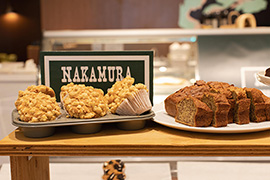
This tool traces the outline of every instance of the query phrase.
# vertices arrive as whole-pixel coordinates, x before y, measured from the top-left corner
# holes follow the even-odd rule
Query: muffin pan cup
[[[64,110],[62,108],[62,115],[55,120],[51,121],[43,122],[38,122],[32,123],[20,121],[18,112],[15,108],[12,112],[12,123],[13,125],[21,128],[24,136],[34,138],[38,138],[47,137],[53,135],[55,131],[56,127],[70,126],[72,131],[75,133],[84,134],[90,134],[98,132],[102,129],[102,124],[107,123],[117,123],[117,127],[124,130],[138,130],[144,128],[146,119],[147,120],[151,119],[156,115],[152,110],[148,112],[138,116],[122,116],[114,114],[110,114],[110,113],[103,117],[97,118],[87,119],[83,119],[67,118]]]

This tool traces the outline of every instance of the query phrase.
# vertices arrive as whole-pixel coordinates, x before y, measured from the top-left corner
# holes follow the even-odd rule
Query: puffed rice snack
[[[18,95],[18,99],[16,100],[15,105],[20,117],[20,120],[27,122],[43,122],[55,120],[57,117],[61,115],[60,108],[56,101],[54,90],[52,88],[42,85],[36,86],[32,85],[34,86],[30,86],[24,91],[19,91]]]
[[[122,80],[117,82],[110,88],[105,96],[106,100],[107,99],[110,111],[114,114],[125,115],[133,115],[133,116],[142,114],[152,109],[152,105],[149,98],[148,91],[148,90],[144,84],[140,83],[133,85],[134,83],[134,78],[128,76]]]
[[[60,96],[63,107],[66,111],[69,117],[72,117],[80,119],[88,119],[102,117],[106,115],[108,110],[108,107],[106,99],[104,97],[104,93],[101,89],[95,88],[91,86],[86,86],[83,84],[77,84],[71,83],[61,87],[61,91]]]

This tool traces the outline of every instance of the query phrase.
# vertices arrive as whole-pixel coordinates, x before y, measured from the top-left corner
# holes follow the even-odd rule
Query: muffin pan
[[[13,125],[21,128],[23,133],[27,137],[31,137],[36,138],[47,137],[53,135],[56,127],[63,126],[70,126],[72,131],[76,133],[83,134],[88,134],[95,133],[101,130],[103,123],[117,123],[117,127],[124,130],[136,130],[144,128],[145,124],[145,120],[152,119],[155,115],[154,111],[150,111],[139,116],[122,116],[108,113],[106,116],[98,118],[87,119],[83,119],[67,118],[64,110],[62,108],[61,113],[62,113],[56,120],[44,122],[30,123],[19,120],[19,116],[18,112],[15,108],[12,112],[12,123]]]

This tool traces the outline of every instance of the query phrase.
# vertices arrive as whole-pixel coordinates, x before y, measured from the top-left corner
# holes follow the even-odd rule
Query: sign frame
[[[59,96],[60,90],[59,86],[66,85],[71,81],[63,82],[62,83],[63,79],[72,79],[73,84],[85,84],[85,85],[103,89],[105,95],[107,93],[106,88],[102,87],[102,83],[105,83],[104,85],[108,87],[115,83],[117,79],[120,80],[126,76],[124,73],[119,75],[119,73],[113,76],[114,77],[114,81],[105,77],[106,82],[102,82],[102,80],[99,85],[96,79],[100,80],[100,77],[95,79],[94,78],[95,82],[90,82],[90,78],[92,71],[97,74],[98,74],[96,63],[103,64],[99,66],[99,74],[101,67],[105,68],[108,67],[115,67],[111,64],[117,64],[120,69],[119,71],[127,67],[126,74],[130,72],[132,77],[135,78],[135,83],[142,83],[146,85],[149,91],[149,96],[152,103],[153,103],[153,51],[40,51],[40,66],[41,84],[53,88],[56,93],[56,98],[59,103],[60,99]],[[59,66],[64,67],[69,63],[73,63],[72,69],[70,74],[74,74],[75,69],[79,69],[77,74],[78,76],[78,72],[82,76],[82,72],[80,72],[81,66],[87,66],[88,70],[88,81],[82,82],[78,79],[79,82],[73,82],[74,79],[64,76],[64,69],[60,75]],[[137,67],[144,67],[138,69],[133,65],[141,65]],[[52,72],[55,66],[57,71]],[[103,73],[107,73],[105,71],[103,68]],[[95,87],[96,84],[99,87]],[[134,74],[138,77],[132,75]],[[145,77],[140,77],[143,75]],[[84,79],[81,77],[82,81]],[[62,81],[59,79],[62,78]],[[65,75],[67,75],[66,71]],[[108,71],[107,74],[108,77]]]

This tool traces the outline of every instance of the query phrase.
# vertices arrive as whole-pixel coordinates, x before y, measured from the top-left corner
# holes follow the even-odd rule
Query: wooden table
[[[270,130],[266,131],[243,134],[213,134],[199,133],[183,131],[168,128],[149,121],[144,129],[135,131],[126,131],[117,129],[114,124],[106,124],[99,133],[82,135],[73,133],[67,128],[59,128],[53,136],[45,138],[26,138],[19,128],[0,141],[0,156],[10,156],[11,170],[11,175],[13,180],[22,179],[32,180],[30,179],[49,180],[49,156],[270,156]]]

